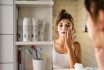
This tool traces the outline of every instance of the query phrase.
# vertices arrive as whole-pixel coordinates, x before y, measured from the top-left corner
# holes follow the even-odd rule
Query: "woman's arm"
[[[77,62],[77,63],[81,63],[81,47],[79,42],[74,42],[74,52]]]
[[[72,41],[70,39],[69,41],[65,40],[65,46],[67,50],[67,53],[69,61],[69,66],[70,68],[74,68],[74,64],[78,62],[77,61],[75,57],[74,51],[72,47]]]
[[[71,33],[70,29],[69,31],[67,31],[65,38],[65,42],[64,46],[66,47],[68,56],[69,62],[69,66],[70,68],[74,68],[74,64],[78,62],[77,61],[75,57],[74,51],[72,47],[73,42],[73,38],[71,34]]]
[[[77,61],[74,54],[73,49],[69,49],[68,52],[69,63],[69,67],[72,68],[74,68],[75,63],[77,63]]]

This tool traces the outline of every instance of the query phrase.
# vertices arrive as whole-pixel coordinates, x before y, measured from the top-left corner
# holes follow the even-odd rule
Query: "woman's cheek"
[[[90,24],[91,24],[90,18],[89,20],[88,18],[87,22],[86,26],[87,24],[88,34],[91,40],[93,38],[92,35],[92,29]]]
[[[104,23],[100,22],[99,22],[98,26],[97,24],[99,30],[102,31],[104,31]]]

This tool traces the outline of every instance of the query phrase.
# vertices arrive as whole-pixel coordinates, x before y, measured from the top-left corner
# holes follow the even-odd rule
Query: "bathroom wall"
[[[84,0],[54,0],[55,4],[54,2],[53,13],[53,27],[56,19],[56,18],[58,15],[61,9],[65,9],[73,16],[74,20],[75,27],[76,31],[76,40],[80,42],[81,46],[82,56],[82,63],[84,66],[97,67],[97,65],[95,57],[93,48],[90,40],[88,36],[88,33],[86,32],[84,32],[85,26],[87,19],[87,13],[84,6]],[[54,26],[53,29],[53,39],[57,39],[57,34],[55,34],[54,30]]]
[[[77,16],[76,18],[77,14],[76,15],[77,11],[77,6],[76,8],[77,4],[77,1],[75,0],[54,0],[53,13],[53,39],[57,39],[57,35],[54,31],[54,25],[57,17],[60,11],[63,9],[67,10],[73,17],[75,22],[75,27],[76,29],[76,24]]]

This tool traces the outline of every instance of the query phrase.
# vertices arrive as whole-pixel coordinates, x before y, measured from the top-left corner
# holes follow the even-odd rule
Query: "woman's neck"
[[[57,44],[61,46],[64,46],[64,39],[62,38],[60,38],[56,40]]]
[[[59,39],[56,40],[56,48],[57,52],[62,53],[66,53],[66,47],[64,45],[64,40],[59,38]]]
[[[65,38],[63,37],[60,37],[57,39],[61,41],[64,42]]]

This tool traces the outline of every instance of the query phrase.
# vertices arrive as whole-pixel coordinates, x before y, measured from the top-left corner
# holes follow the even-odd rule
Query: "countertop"
[[[52,69],[55,70],[76,70],[74,69]]]
[[[76,70],[74,68],[72,69],[52,69],[55,70]],[[84,70],[98,70],[98,68],[97,68],[91,69],[93,68],[89,69],[84,68]]]

